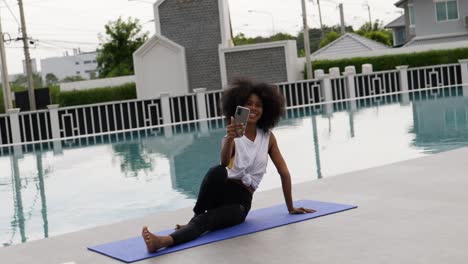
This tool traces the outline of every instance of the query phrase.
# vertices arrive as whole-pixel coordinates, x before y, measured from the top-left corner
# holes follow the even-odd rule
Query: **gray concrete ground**
[[[468,263],[468,205],[468,172],[468,147],[426,157],[295,185],[293,191],[295,200],[310,199],[358,205],[359,208],[327,216],[202,246],[138,262],[142,263],[345,263],[349,264],[418,263]],[[0,249],[0,263],[23,263],[32,264],[47,263],[58,264],[70,262],[78,264],[85,263],[121,263],[115,260],[87,250],[86,246],[99,244],[134,236],[139,234],[141,226],[148,224],[153,231],[168,228],[192,216],[190,208],[77,232]],[[281,188],[255,194],[253,209],[269,206],[283,202]]]

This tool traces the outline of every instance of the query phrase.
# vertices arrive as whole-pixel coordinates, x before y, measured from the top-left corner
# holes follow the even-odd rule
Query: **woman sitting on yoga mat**
[[[222,108],[228,122],[227,133],[223,140],[221,152],[221,164],[210,169],[207,173],[201,185],[197,201],[193,210],[195,214],[188,224],[183,226],[177,225],[176,231],[167,236],[157,236],[151,233],[147,227],[143,227],[142,234],[149,253],[154,252],[162,248],[176,245],[193,240],[206,232],[237,225],[244,221],[251,207],[252,195],[259,185],[266,170],[269,155],[281,177],[282,187],[285,201],[290,214],[299,214],[316,212],[311,209],[294,207],[291,191],[291,179],[289,171],[280,151],[274,135],[271,130],[278,122],[284,110],[284,100],[277,87],[264,83],[255,83],[251,81],[239,79],[233,83],[231,88],[225,91],[222,97]],[[237,106],[243,106],[251,110],[246,125],[235,123],[234,118]]]

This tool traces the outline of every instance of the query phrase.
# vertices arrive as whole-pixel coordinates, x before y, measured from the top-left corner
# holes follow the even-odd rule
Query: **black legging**
[[[212,231],[236,225],[242,223],[245,219],[251,207],[252,195],[247,189],[237,182],[227,179],[227,172],[225,167],[220,165],[211,168],[207,173],[201,185],[197,201],[193,210],[195,215],[187,225],[176,231],[171,234],[175,245],[190,241],[198,237],[208,231]]]

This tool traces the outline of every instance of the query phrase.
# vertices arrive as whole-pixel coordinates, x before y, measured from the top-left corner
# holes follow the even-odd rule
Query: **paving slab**
[[[142,264],[151,263],[314,263],[380,264],[389,263],[438,263],[465,264],[468,260],[468,227],[467,193],[468,179],[468,147],[388,165],[293,185],[294,200],[308,199],[358,205],[356,209],[210,244],[137,262]],[[191,217],[191,207],[154,215],[26,243],[0,249],[0,263],[29,264],[71,264],[92,263],[113,264],[121,262],[87,250],[87,246],[105,243],[138,235],[143,225],[147,225],[154,231],[172,227],[176,223],[182,223]],[[281,189],[275,189],[254,194],[253,210],[284,202]]]

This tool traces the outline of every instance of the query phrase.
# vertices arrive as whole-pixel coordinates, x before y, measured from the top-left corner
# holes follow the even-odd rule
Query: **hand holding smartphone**
[[[245,131],[245,126],[248,120],[250,111],[249,109],[238,105],[234,114],[234,117],[231,117],[231,122],[227,127],[227,136],[233,138],[235,138],[242,137]]]
[[[249,117],[250,111],[250,109],[245,107],[239,106],[237,106],[234,120],[236,124],[241,124],[246,125],[247,122]]]

